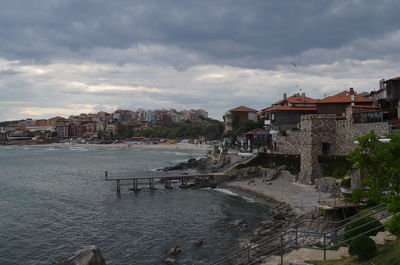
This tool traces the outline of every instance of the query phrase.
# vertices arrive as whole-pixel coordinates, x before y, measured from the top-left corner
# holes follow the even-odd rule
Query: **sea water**
[[[171,190],[166,190],[159,186],[157,190],[151,191],[143,185],[140,192],[134,193],[124,185],[119,196],[116,192],[115,183],[104,181],[104,174],[106,170],[112,173],[153,171],[164,166],[170,166],[190,158],[202,157],[204,153],[200,151],[166,149],[132,148],[89,146],[79,147],[56,145],[52,146],[0,146],[0,265],[14,265],[52,264],[69,257],[77,250],[87,245],[98,245],[108,265],[138,264],[145,265],[162,264],[162,260],[168,256],[166,252],[171,247],[178,246],[182,248],[182,254],[176,257],[178,264],[207,264],[216,259],[238,249],[238,239],[253,229],[259,221],[268,217],[270,209],[265,205],[258,204],[253,200],[222,189],[181,190],[177,187]],[[237,218],[244,218],[249,225],[248,231],[238,231],[228,225]],[[193,243],[198,240],[204,240],[204,245],[200,247]]]

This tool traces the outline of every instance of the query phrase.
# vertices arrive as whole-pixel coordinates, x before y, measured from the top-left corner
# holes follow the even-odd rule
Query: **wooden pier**
[[[212,186],[216,185],[215,181],[215,177],[221,175],[221,173],[195,174],[168,175],[164,176],[147,176],[143,177],[127,176],[121,176],[111,177],[108,171],[105,171],[105,181],[112,181],[116,182],[116,187],[117,193],[121,193],[121,186],[131,186],[130,190],[137,192],[141,190],[140,186],[147,186],[151,190],[156,190],[155,184],[162,184],[165,189],[173,189],[172,183],[180,183],[179,188],[189,188],[188,181],[194,181],[194,185],[198,184],[202,185],[207,183],[207,185]]]

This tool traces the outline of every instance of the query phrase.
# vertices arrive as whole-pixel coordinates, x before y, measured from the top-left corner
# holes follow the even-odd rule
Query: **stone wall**
[[[332,154],[338,154],[343,155],[347,154],[355,148],[354,142],[357,138],[362,136],[371,131],[373,131],[379,136],[383,136],[390,133],[390,126],[388,122],[367,123],[363,123],[353,124],[345,120],[341,120],[336,122],[336,141],[334,147],[333,145]]]
[[[278,134],[273,134],[272,137],[272,141],[274,149],[273,150],[274,153],[287,154],[296,154],[296,155],[300,154],[300,150],[299,149],[300,147],[298,143],[298,139],[300,138],[301,132],[299,131],[286,131],[287,135],[283,136]]]
[[[377,135],[381,136],[390,133],[390,126],[388,122],[367,123],[353,123],[353,109],[350,105],[346,110],[346,118],[342,120],[338,120],[335,114],[314,114],[301,116],[300,127],[300,131],[288,131],[288,136],[272,135],[273,145],[277,149],[272,152],[291,154],[300,154],[301,158],[301,168],[299,176],[299,181],[308,184],[314,184],[316,179],[323,176],[323,172],[317,158],[322,154],[339,155],[346,155],[355,148],[354,142],[356,138],[364,135],[373,130]]]

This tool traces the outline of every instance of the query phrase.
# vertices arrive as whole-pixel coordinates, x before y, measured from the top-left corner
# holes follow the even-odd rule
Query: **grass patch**
[[[351,257],[340,260],[334,261],[309,261],[306,263],[317,265],[400,265],[400,240],[395,241],[397,242],[392,242],[383,247],[379,247],[377,255],[373,258],[367,261],[361,261],[356,257]]]

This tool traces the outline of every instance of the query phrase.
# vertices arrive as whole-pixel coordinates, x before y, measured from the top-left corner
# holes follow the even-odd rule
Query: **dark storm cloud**
[[[376,88],[379,79],[398,76],[400,67],[400,23],[398,17],[400,1],[394,0],[285,0],[195,0],[67,0],[63,1],[43,0],[28,1],[22,0],[1,0],[0,13],[0,120],[33,117],[39,118],[103,110],[112,111],[116,108],[177,108],[204,108],[210,112],[210,116],[220,119],[226,110],[241,105],[262,109],[281,97],[283,93],[295,93],[300,88],[312,97],[321,97],[324,93],[333,94],[352,86],[359,92]]]
[[[104,49],[109,52],[134,48],[138,45],[160,45],[168,47],[176,47],[197,55],[197,59],[189,64],[211,63],[237,65],[245,67],[268,68],[281,57],[295,56],[312,49],[339,49],[360,38],[374,39],[399,29],[398,14],[400,2],[396,0],[376,1],[331,1],[325,0],[291,1],[267,1],[263,0],[247,1],[222,0],[214,1],[153,1],[149,0],[141,1],[76,0],[64,1],[40,0],[35,1],[7,0],[2,2],[0,13],[0,39],[1,43],[0,56],[7,59],[32,60],[41,61],[70,58],[85,58],[96,61],[101,61],[109,55],[93,53],[94,49]],[[134,56],[130,57],[125,54],[118,58],[120,64],[139,59]],[[367,49],[366,53],[358,52],[355,56],[361,59],[372,56]]]

